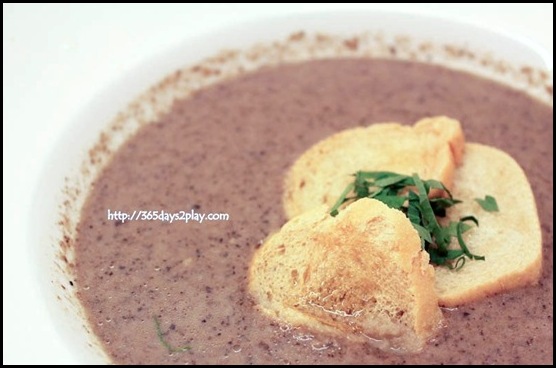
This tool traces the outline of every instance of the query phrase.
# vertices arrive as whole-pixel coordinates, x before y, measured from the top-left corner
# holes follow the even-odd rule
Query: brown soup
[[[464,73],[414,62],[362,59],[333,59],[267,68],[203,89],[187,99],[176,102],[170,112],[157,122],[144,127],[120,148],[94,184],[81,216],[76,243],[76,286],[91,325],[108,354],[115,363],[236,364],[388,364],[553,363],[553,167],[553,109],[511,88]],[[286,222],[281,203],[283,175],[296,158],[314,143],[342,129],[388,121],[410,124],[424,116],[445,115],[461,120],[467,140],[492,145],[510,153],[524,168],[536,196],[544,240],[543,275],[539,285],[510,292],[444,312],[448,326],[419,354],[399,355],[374,349],[370,344],[355,343],[277,324],[258,313],[246,290],[246,277],[251,255],[265,237]],[[138,210],[163,210],[167,212],[228,213],[229,221],[175,222],[108,220],[107,209],[131,212]],[[158,337],[155,319],[159,321],[163,341],[175,346],[190,346],[191,350],[171,353]]]

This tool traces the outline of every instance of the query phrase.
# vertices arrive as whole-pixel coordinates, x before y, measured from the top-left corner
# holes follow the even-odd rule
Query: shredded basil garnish
[[[485,211],[490,212],[498,212],[499,208],[495,198],[489,195],[486,195],[484,199],[476,198],[475,200]]]
[[[485,260],[485,257],[472,254],[468,248],[462,235],[472,227],[465,222],[473,222],[477,227],[479,223],[474,216],[467,216],[443,226],[438,222],[437,217],[446,217],[446,209],[462,202],[453,197],[449,190],[440,182],[436,180],[423,180],[416,174],[409,176],[391,172],[358,171],[354,176],[354,181],[348,185],[330,211],[330,215],[336,216],[340,208],[361,198],[372,198],[380,201],[392,208],[402,211],[408,218],[420,236],[422,248],[429,253],[431,263],[457,270],[461,269],[465,265],[466,259],[477,260]],[[475,199],[485,211],[498,211],[496,200],[491,196],[487,195],[484,200]],[[438,190],[443,196],[429,198],[430,190]],[[448,249],[454,237],[461,249]]]
[[[191,348],[190,346],[176,347],[172,346],[169,342],[167,342],[162,331],[159,319],[155,316],[153,316],[153,318],[155,325],[157,336],[162,346],[163,346],[167,349],[170,354],[175,353],[184,352],[190,350]]]

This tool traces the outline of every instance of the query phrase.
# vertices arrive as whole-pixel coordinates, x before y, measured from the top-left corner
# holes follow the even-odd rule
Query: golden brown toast
[[[427,253],[421,249],[419,236],[402,212],[390,208],[381,202],[366,198],[353,203],[335,217],[330,216],[328,206],[321,206],[294,218],[284,225],[280,231],[269,237],[252,259],[249,275],[249,288],[261,311],[271,317],[296,326],[304,326],[311,329],[363,341],[379,340],[388,347],[409,351],[418,351],[434,334],[442,319],[434,286],[434,271]]]

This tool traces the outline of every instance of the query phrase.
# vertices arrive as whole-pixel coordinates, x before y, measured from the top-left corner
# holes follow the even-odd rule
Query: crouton
[[[251,263],[249,274],[249,288],[261,311],[270,317],[293,325],[361,341],[382,342],[380,347],[412,352],[419,351],[441,325],[442,318],[434,285],[434,269],[429,263],[429,255],[421,248],[419,236],[403,213],[388,207],[380,201],[366,198],[353,203],[335,217],[330,216],[328,206],[321,206],[292,219],[273,235],[257,250]]]
[[[354,128],[337,133],[317,143],[304,153],[293,165],[286,176],[283,203],[287,217],[291,218],[322,204],[332,206],[348,183],[353,180],[352,174],[359,170],[370,171],[386,170],[409,175],[416,173],[423,178],[439,180],[451,189],[455,168],[460,163],[464,148],[464,137],[459,121],[445,117],[436,117],[419,120],[414,126],[406,126],[395,123],[374,124],[365,128]],[[434,190],[430,195],[436,195]]]
[[[453,192],[453,196],[464,201],[448,210],[448,220],[456,221],[463,216],[474,215],[478,218],[480,226],[465,233],[463,238],[471,252],[485,257],[485,261],[468,261],[460,270],[455,271],[442,267],[436,267],[436,288],[441,306],[451,307],[481,299],[489,295],[536,283],[541,275],[542,253],[542,235],[534,197],[529,183],[525,174],[517,162],[507,154],[495,148],[479,144],[467,143],[462,166],[456,171]],[[500,212],[487,212],[481,209],[475,198],[484,198],[487,194],[495,197]]]

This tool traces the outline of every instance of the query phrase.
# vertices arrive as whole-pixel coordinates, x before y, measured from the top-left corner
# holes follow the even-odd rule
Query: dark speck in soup
[[[553,363],[553,209],[552,205],[553,109],[515,90],[462,72],[412,62],[360,59],[333,59],[267,68],[206,88],[174,104],[172,110],[157,122],[144,127],[119,150],[96,181],[84,206],[76,243],[76,284],[92,328],[115,363],[312,364],[440,364],[482,364]],[[369,344],[356,343],[279,325],[256,312],[246,289],[249,260],[261,241],[285,222],[281,201],[283,176],[294,160],[312,144],[342,129],[388,121],[410,124],[424,116],[444,115],[460,119],[468,141],[487,143],[508,152],[523,166],[535,193],[542,226],[544,246],[543,275],[539,285],[496,296],[452,310],[444,310],[447,326],[420,354],[404,355],[378,351]],[[168,212],[191,211],[229,213],[229,221],[182,222],[136,221],[119,222],[107,220],[107,210],[163,210]],[[153,317],[160,319],[162,339],[175,347],[190,345],[190,351],[170,353],[158,337]]]

